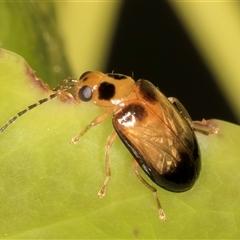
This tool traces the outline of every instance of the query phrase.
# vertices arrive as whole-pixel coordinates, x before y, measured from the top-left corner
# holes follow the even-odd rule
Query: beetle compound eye
[[[83,86],[79,91],[78,95],[81,100],[86,102],[91,100],[92,96],[92,91],[91,87],[87,86]]]
[[[83,80],[86,76],[87,75],[93,71],[87,71],[83,73],[79,78],[79,80]]]

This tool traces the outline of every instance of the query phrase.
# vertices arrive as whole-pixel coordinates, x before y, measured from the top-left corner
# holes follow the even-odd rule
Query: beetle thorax
[[[92,101],[96,105],[102,107],[111,107],[115,108],[117,106],[124,104],[125,99],[126,99],[133,89],[135,85],[135,81],[130,77],[124,75],[118,74],[103,74],[99,72],[91,72],[84,76],[84,79],[80,80],[80,81],[76,89],[75,97],[78,98],[77,101]]]

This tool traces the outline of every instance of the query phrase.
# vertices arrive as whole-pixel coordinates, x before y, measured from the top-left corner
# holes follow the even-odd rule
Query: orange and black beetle
[[[134,171],[140,181],[152,191],[156,199],[159,211],[159,217],[163,220],[167,219],[161,207],[157,194],[157,190],[153,186],[149,185],[139,173],[138,166],[140,166],[153,182],[165,189],[174,192],[181,192],[189,190],[194,184],[198,177],[200,172],[201,166],[200,154],[195,134],[193,130],[198,130],[207,133],[216,133],[218,129],[207,125],[207,121],[199,122],[193,122],[182,104],[176,98],[167,98],[152,84],[149,81],[141,79],[136,82],[130,77],[120,74],[112,73],[104,74],[100,72],[89,72],[82,74],[79,80],[65,79],[61,85],[54,89],[52,94],[47,98],[43,99],[21,111],[0,128],[1,133],[20,116],[35,107],[54,98],[59,97],[62,99],[71,99],[76,103],[92,101],[95,105],[104,108],[104,113],[96,118],[77,136],[70,141],[74,143],[92,127],[104,121],[107,117],[112,116],[112,122],[114,130],[107,139],[105,158],[106,162],[106,176],[103,185],[98,194],[102,198],[105,194],[106,186],[110,176],[109,151],[117,135],[118,135],[132,155],[134,160]],[[205,129],[201,129],[201,125],[205,125]]]

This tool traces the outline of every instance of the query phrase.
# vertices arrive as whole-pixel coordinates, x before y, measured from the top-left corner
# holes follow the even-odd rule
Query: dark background
[[[167,2],[161,1],[136,1],[126,0],[122,6],[119,21],[112,44],[111,51],[106,69],[106,72],[114,72],[129,75],[134,74],[134,79],[144,78],[152,82],[168,97],[172,96],[178,98],[186,108],[193,120],[217,118],[235,123],[239,123],[227,103],[218,87],[215,83],[213,76],[194,46],[183,27]]]

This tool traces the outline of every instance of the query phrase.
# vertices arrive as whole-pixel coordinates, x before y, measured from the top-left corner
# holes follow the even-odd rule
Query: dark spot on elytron
[[[154,85],[153,85],[149,82],[145,80],[138,80],[136,84],[139,86],[139,91],[143,98],[147,101],[153,103],[158,101],[156,95],[156,89]]]
[[[127,76],[122,74],[107,73],[106,75],[116,80],[122,80],[127,78]]]
[[[193,186],[199,175],[200,171],[200,159],[194,159],[190,156],[189,156],[187,152],[180,152],[181,160],[177,162],[177,166],[171,171],[167,171],[163,173],[162,177],[160,179],[160,176],[156,176],[155,181],[157,184],[166,189],[173,192],[181,192],[189,190]]]
[[[133,105],[133,103],[129,105],[125,107],[124,107],[123,111],[126,115],[127,114],[130,112],[134,117],[140,121],[147,117],[148,114],[147,113],[145,109],[141,104],[135,103]]]
[[[99,87],[98,90],[99,96],[99,100],[110,100],[115,94],[115,86],[113,84],[106,82],[102,82]]]
[[[86,81],[87,79],[87,77],[85,78],[86,75],[92,72],[93,71],[87,71],[83,73],[79,78],[79,80],[81,80]]]

